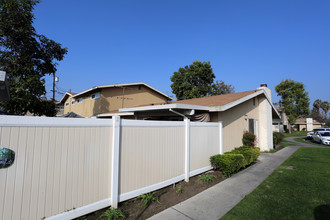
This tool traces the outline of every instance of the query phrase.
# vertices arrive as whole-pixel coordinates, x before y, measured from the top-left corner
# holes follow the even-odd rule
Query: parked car
[[[323,144],[328,145],[330,145],[330,131],[319,131],[315,132],[313,136],[312,135],[313,141]]]
[[[307,133],[307,135],[306,139],[312,139],[313,134],[318,131],[330,131],[330,128],[316,128],[318,129],[313,129],[313,131]]]

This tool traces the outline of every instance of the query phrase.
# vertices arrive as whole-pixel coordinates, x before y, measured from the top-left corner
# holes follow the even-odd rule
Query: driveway
[[[316,145],[307,143],[303,143],[295,141],[294,139],[297,138],[301,138],[301,136],[296,136],[298,137],[287,137],[285,138],[286,140],[291,142],[297,145],[294,146],[306,147],[321,148],[330,148],[327,146],[323,145],[319,144],[321,145]]]

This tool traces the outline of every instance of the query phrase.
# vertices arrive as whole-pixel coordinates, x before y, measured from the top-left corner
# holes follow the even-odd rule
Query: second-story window
[[[80,99],[77,99],[77,103],[82,103],[83,99],[82,98],[78,98]]]
[[[65,106],[68,106],[69,104],[69,102],[67,102],[66,101]]]
[[[91,99],[96,99],[100,97],[100,93],[98,92],[99,93],[95,93],[91,95]]]
[[[72,100],[71,104],[74,105],[75,104],[75,100]]]

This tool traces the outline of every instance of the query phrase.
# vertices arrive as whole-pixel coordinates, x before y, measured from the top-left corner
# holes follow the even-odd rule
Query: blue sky
[[[191,64],[194,60],[210,61],[217,80],[222,80],[228,84],[232,84],[237,92],[256,89],[261,83],[267,83],[272,92],[273,101],[277,102],[278,98],[274,88],[281,80],[290,79],[304,83],[312,103],[316,99],[330,102],[330,1],[277,0],[257,1],[235,0],[229,1],[219,0],[215,1],[157,0],[134,1],[124,0],[73,1],[61,0],[43,0],[35,8],[35,27],[38,33],[43,34],[67,47],[69,51],[64,60],[59,62],[57,75],[61,78],[58,87],[63,91],[80,92],[93,86],[119,83],[144,82],[167,94],[171,94],[170,77],[181,67]],[[47,79],[48,98],[52,96],[50,92],[52,81]],[[59,100],[61,95],[56,95]]]

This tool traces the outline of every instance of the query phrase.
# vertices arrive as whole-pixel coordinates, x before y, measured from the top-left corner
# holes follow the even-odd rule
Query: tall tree
[[[36,115],[43,115],[54,116],[55,104],[40,100],[46,93],[44,76],[48,75],[55,74],[56,70],[57,61],[61,61],[67,52],[67,48],[62,48],[61,44],[49,39],[43,35],[38,35],[33,25],[34,16],[32,12],[39,0],[2,0],[0,3],[0,69],[7,73],[11,98],[10,101],[0,103],[2,108],[9,114],[13,114],[24,115],[28,111]]]
[[[327,116],[328,112],[330,109],[330,103],[326,101],[324,101],[320,106],[324,112],[325,116],[324,114],[324,119],[327,120]]]
[[[321,117],[320,110],[322,102],[320,99],[318,99],[314,101],[313,106],[317,111],[317,112]]]
[[[215,74],[213,72],[210,62],[195,61],[190,65],[183,68],[180,67],[178,71],[173,74],[170,78],[172,82],[171,86],[173,94],[175,94],[177,99],[179,100],[195,98],[203,97],[213,95],[217,95],[230,93],[234,92],[234,87],[231,85],[227,85],[222,81],[214,83]]]
[[[217,82],[213,84],[212,96],[213,95],[221,95],[225,94],[234,93],[235,91],[234,86],[233,86],[229,84],[228,85],[223,82],[225,81],[220,80],[220,83],[219,81],[215,81]]]
[[[296,120],[299,117],[310,114],[309,113],[309,99],[308,94],[305,90],[305,87],[303,83],[292,81],[294,80],[287,79],[282,81],[281,82],[281,83],[275,87],[275,90],[278,94],[278,96],[281,96],[280,102],[280,106],[283,106],[285,112],[288,117],[289,124],[293,124]],[[289,125],[289,130],[291,133],[291,129]]]
[[[210,95],[212,91],[212,86],[215,76],[211,67],[210,62],[194,61],[192,64],[183,68],[179,68],[178,72],[174,72],[174,73],[170,79],[173,83],[171,84],[172,92],[175,94],[177,99],[179,100],[202,97]]]

